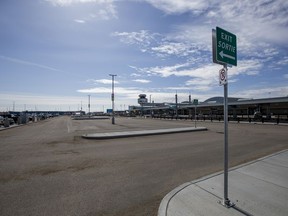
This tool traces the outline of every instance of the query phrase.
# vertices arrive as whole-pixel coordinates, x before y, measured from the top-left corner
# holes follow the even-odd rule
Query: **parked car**
[[[3,125],[4,125],[4,117],[0,116],[0,126]]]
[[[13,118],[8,118],[9,122],[10,125],[15,124],[15,122]]]
[[[262,115],[261,112],[257,111],[254,113],[254,119],[262,119]]]

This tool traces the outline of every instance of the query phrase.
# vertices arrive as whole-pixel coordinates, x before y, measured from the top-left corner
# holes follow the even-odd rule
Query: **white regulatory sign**
[[[223,85],[227,83],[227,70],[225,68],[221,68],[223,69],[219,70],[219,85]]]

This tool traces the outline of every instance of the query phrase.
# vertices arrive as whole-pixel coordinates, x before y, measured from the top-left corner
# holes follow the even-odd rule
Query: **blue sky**
[[[187,101],[190,93],[192,98],[202,101],[214,96],[223,96],[223,88],[218,83],[218,72],[223,66],[212,63],[212,30],[218,26],[237,35],[238,65],[228,69],[229,97],[256,98],[279,97],[288,95],[288,0],[223,1],[201,0],[36,0],[0,0],[0,73],[1,77],[0,94],[0,112],[14,109],[18,111],[26,110],[75,110],[81,107],[81,100],[83,110],[88,111],[88,95],[91,95],[91,111],[101,111],[111,108],[111,78],[108,74],[117,74],[115,85],[115,110],[127,109],[129,105],[137,105],[138,94],[143,93],[156,102],[173,102],[177,91],[179,101]]]

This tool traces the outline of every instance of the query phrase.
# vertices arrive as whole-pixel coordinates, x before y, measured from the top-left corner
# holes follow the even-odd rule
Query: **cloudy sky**
[[[258,98],[288,96],[288,0],[222,0],[73,0],[0,0],[0,73],[1,77],[0,92],[0,111],[13,110],[75,110],[80,108],[82,103],[83,110],[87,110],[88,95],[91,95],[91,111],[101,111],[111,107],[111,74],[115,74],[115,98],[116,110],[127,109],[129,105],[137,105],[138,94],[144,93],[155,102],[174,102],[176,91],[180,101],[187,101],[190,93],[193,99],[205,100],[213,96],[223,96],[223,88],[218,83],[218,72],[223,66],[212,63],[212,30],[218,26],[237,35],[238,65],[228,69],[229,97]]]

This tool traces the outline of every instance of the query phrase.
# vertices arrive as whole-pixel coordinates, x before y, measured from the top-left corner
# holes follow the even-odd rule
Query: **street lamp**
[[[112,104],[112,124],[115,124],[114,108],[114,77],[118,75],[112,74],[110,74],[108,75],[112,77],[112,92],[111,96]]]
[[[88,103],[89,115],[89,119],[91,114],[90,111],[90,95],[88,95]]]

